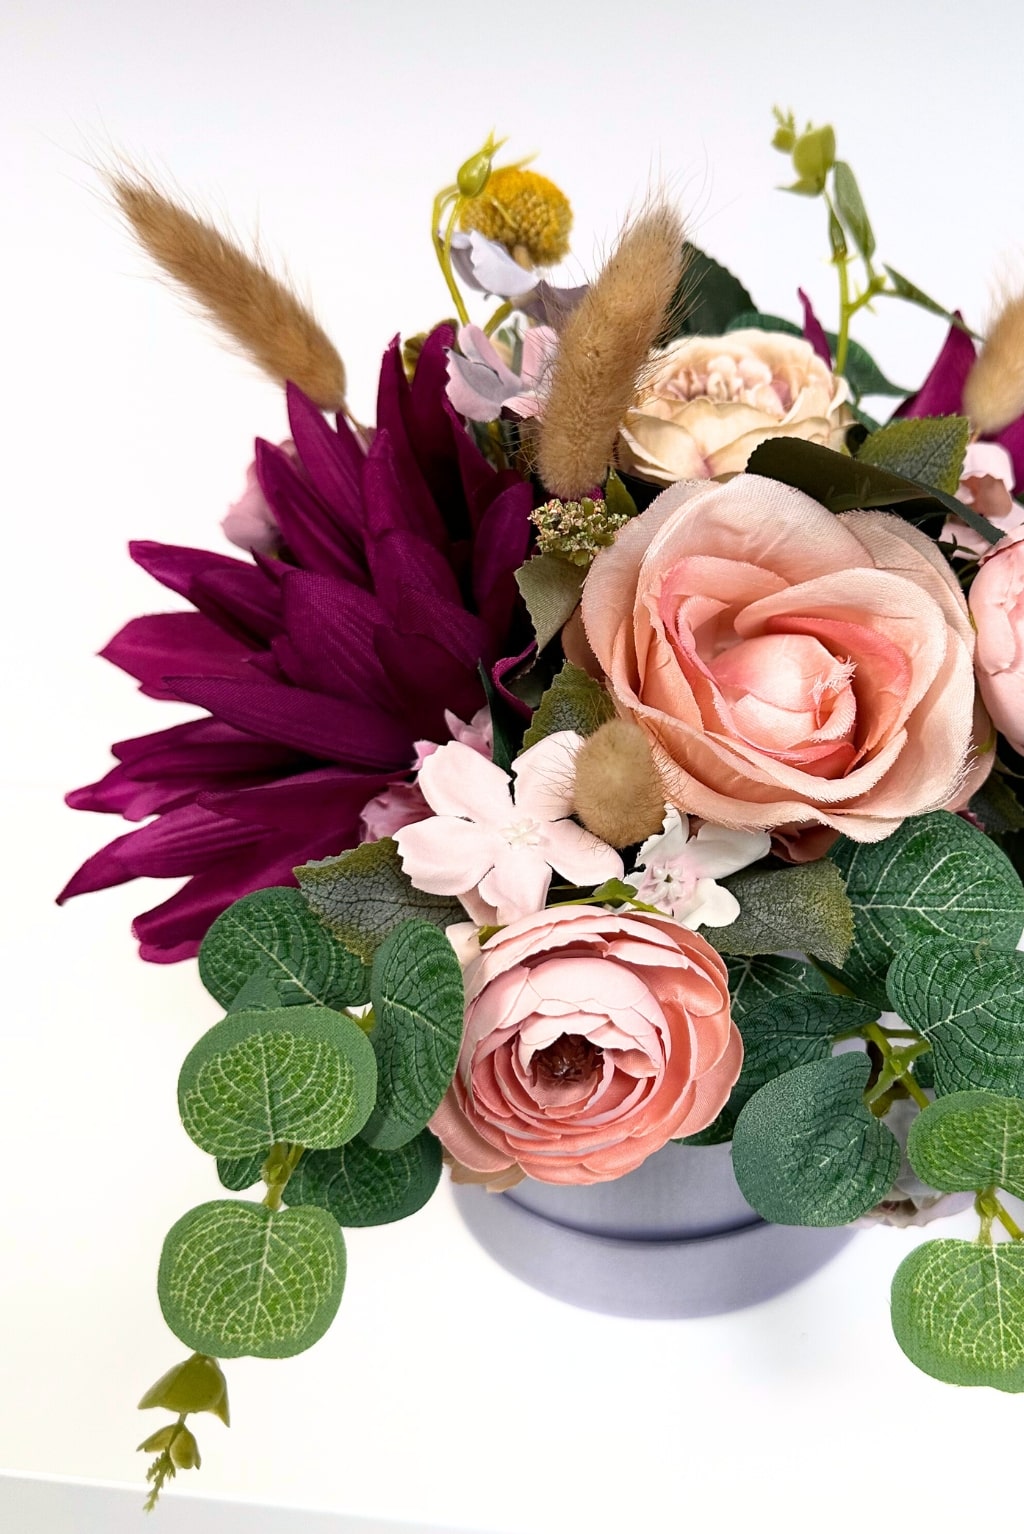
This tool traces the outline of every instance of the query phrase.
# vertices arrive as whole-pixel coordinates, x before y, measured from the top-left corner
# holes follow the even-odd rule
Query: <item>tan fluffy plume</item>
[[[577,755],[573,796],[574,809],[587,830],[613,847],[622,848],[643,840],[661,829],[665,810],[664,790],[645,731],[627,719],[613,719],[604,724],[584,742]]]
[[[340,410],[345,400],[345,370],[340,356],[307,307],[256,255],[249,256],[204,219],[176,204],[139,172],[118,168],[106,176],[118,206],[144,250],[199,306],[205,315],[259,367],[279,383],[293,381],[323,410]]]
[[[550,390],[540,429],[538,449],[539,474],[550,492],[563,499],[576,499],[604,480],[620,425],[635,398],[637,388],[680,281],[684,265],[684,233],[680,216],[664,203],[643,213],[625,229],[605,266],[565,325],[552,371]]]
[[[966,380],[963,392],[964,408],[976,430],[987,435],[998,433],[1024,413],[1024,293],[1005,302],[990,329],[981,351]]]

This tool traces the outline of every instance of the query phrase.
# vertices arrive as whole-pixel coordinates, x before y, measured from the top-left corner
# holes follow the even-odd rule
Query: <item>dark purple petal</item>
[[[532,643],[518,656],[501,658],[492,668],[491,675],[495,687],[503,699],[521,716],[528,719],[532,717],[532,709],[507,687],[507,682],[521,672],[528,669],[536,659],[536,642]]]
[[[942,416],[961,413],[963,388],[976,356],[974,344],[970,336],[956,325],[951,325],[942,348],[920,391],[901,405],[895,414],[900,417]]]
[[[1013,463],[1015,479],[1014,493],[1019,495],[1024,489],[1024,416],[1021,416],[992,439],[1004,448],[1009,454]]]
[[[495,641],[495,650],[500,648],[520,601],[515,573],[527,557],[532,529],[529,517],[533,500],[531,486],[518,481],[499,495],[484,514],[479,525],[473,551],[473,590],[476,608]]]
[[[229,820],[195,804],[170,810],[148,824],[114,840],[84,863],[58,897],[58,904],[77,895],[118,885],[136,877],[182,877],[222,860],[258,840],[261,834],[259,829]]]
[[[368,528],[373,532],[396,526],[416,531],[440,548],[444,548],[448,540],[445,524],[409,441],[405,413],[408,407],[409,385],[404,372],[398,338],[386,350],[382,365],[378,395],[377,432],[368,451],[363,483]]]
[[[231,674],[242,670],[253,650],[250,645],[226,633],[205,615],[195,612],[178,612],[140,617],[127,623],[99,653],[104,658],[138,680],[147,695],[167,700],[176,696],[163,685],[163,678],[169,672],[195,671],[200,674]]]
[[[293,384],[289,383],[286,390],[291,433],[302,467],[313,489],[332,513],[339,537],[357,566],[362,565],[362,536],[363,520],[361,480],[366,451],[346,421],[339,419],[337,429],[333,429],[316,406]]]
[[[266,441],[258,440],[256,444],[256,466],[259,483],[273,512],[288,550],[300,566],[313,571],[341,576],[358,583],[366,579],[363,565],[352,548],[348,530],[341,527],[340,520],[300,473],[287,453]]]
[[[281,744],[264,742],[217,719],[202,718],[184,722],[164,730],[116,743],[112,748],[114,756],[131,767],[137,776],[190,775],[198,770],[215,779],[219,777],[301,770],[305,764],[304,759]]]
[[[247,643],[269,637],[279,626],[274,585],[264,570],[255,565],[208,551],[139,540],[128,545],[132,559],[166,587],[184,596],[218,625]]]
[[[395,779],[396,774],[357,774],[342,768],[322,768],[271,784],[236,791],[211,793],[201,796],[199,803],[218,814],[267,829],[304,835],[329,834],[338,849],[350,844],[365,804]]]
[[[295,685],[401,714],[402,700],[379,661],[373,645],[373,629],[388,617],[373,593],[328,577],[295,571],[286,577],[281,588],[286,633],[274,642],[273,653],[282,673]]]
[[[450,564],[437,548],[419,535],[399,528],[392,528],[373,538],[367,547],[375,593],[386,612],[397,618],[401,612],[406,590],[417,590],[439,601],[462,609],[462,597],[459,586]]]
[[[445,710],[449,709],[464,719],[469,719],[485,700],[475,665],[470,666],[456,658],[440,642],[425,635],[418,635],[413,639],[386,628],[376,630],[374,638],[380,658],[403,691],[407,701],[406,719],[414,739],[446,740],[448,733],[444,721]]]
[[[803,308],[803,336],[812,346],[816,354],[831,371],[833,364],[831,351],[826,334],[813,309],[810,298],[802,289],[798,289],[798,296]]]

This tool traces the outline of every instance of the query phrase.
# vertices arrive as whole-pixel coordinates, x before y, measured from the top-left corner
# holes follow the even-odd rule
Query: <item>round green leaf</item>
[[[783,1225],[838,1226],[854,1220],[876,1204],[890,1191],[900,1165],[900,1148],[891,1131],[864,1106],[863,1095],[871,1068],[868,1058],[858,1051],[802,1065],[769,1082],[754,1095],[740,1113],[734,1133],[733,1160],[735,1175],[745,1198],[766,1220]]]
[[[841,838],[829,855],[843,873],[854,914],[854,943],[841,973],[852,991],[884,1009],[888,1004],[884,977],[897,952],[921,937],[944,937],[954,942],[986,944],[998,949],[1013,950],[1024,928],[1024,888],[1007,856],[984,834],[948,811],[939,811],[906,820],[897,832],[882,842],[866,844]]]
[[[365,1124],[374,1104],[376,1085],[375,1055],[365,1034],[353,1020],[325,1007],[296,1007],[233,1013],[203,1036],[185,1059],[178,1082],[178,1105],[186,1131],[201,1148],[222,1159],[241,1158],[267,1153],[273,1144],[287,1141],[315,1148],[333,1147],[353,1137]]]
[[[908,1154],[916,1174],[932,1186],[943,1191],[970,1191],[996,1186],[1017,1197],[1024,1198],[1024,1101],[1016,1097],[1006,1097],[985,1091],[963,1091],[938,1099],[913,1120],[908,1139]]]
[[[236,1192],[246,1191],[262,1180],[262,1170],[266,1157],[266,1147],[250,1155],[236,1158],[218,1157],[217,1162],[217,1176],[223,1187]]]
[[[394,1150],[412,1140],[426,1125],[440,1103],[450,1083],[461,1046],[464,1017],[464,995],[460,964],[447,938],[428,922],[410,921],[397,928],[382,945],[374,959],[371,987],[375,1024],[370,1037],[378,1068],[377,1104],[362,1137],[379,1150]]]
[[[231,1201],[213,1201],[193,1209],[173,1226],[164,1243],[159,1266],[158,1291],[164,1318],[175,1335],[187,1346],[220,1359],[247,1356],[270,1358],[288,1357],[307,1349],[323,1335],[336,1314],[344,1285],[346,1261],[344,1241],[338,1225],[325,1210],[304,1207],[272,1212],[265,1205]]]
[[[203,941],[199,956],[200,977],[209,992],[227,1009],[245,984],[257,978],[275,985],[281,1005],[319,1004],[331,1007],[362,1005],[368,998],[368,972],[360,959],[329,933],[309,907],[299,889],[283,887],[260,890],[235,902],[214,922]]]
[[[821,972],[806,960],[774,954],[743,958],[726,957],[730,991],[732,1016],[738,1022],[745,1012],[788,994],[820,993],[830,994],[828,984]]]
[[[907,1023],[928,1038],[932,1046],[935,1089],[940,1096],[973,1088],[1024,1096],[1024,954],[927,937],[898,952],[890,968],[886,982],[892,1006]]]
[[[283,1199],[290,1205],[316,1205],[329,1211],[341,1226],[358,1227],[379,1225],[403,1219],[422,1209],[437,1187],[442,1165],[440,1144],[429,1131],[425,1131],[394,1151],[378,1151],[358,1138],[337,1149],[305,1153],[286,1186]]]
[[[1024,1392],[1024,1247],[1014,1241],[990,1245],[943,1238],[923,1244],[910,1253],[897,1269],[892,1286],[892,1323],[897,1342],[914,1364],[936,1379],[959,1385],[986,1385],[1009,1392]]]

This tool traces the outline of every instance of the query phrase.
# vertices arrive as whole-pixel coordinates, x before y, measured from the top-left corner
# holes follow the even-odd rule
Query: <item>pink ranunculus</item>
[[[970,590],[970,610],[977,632],[975,666],[978,682],[984,702],[995,728],[1002,733],[1016,752],[1024,754],[1024,528],[994,546],[983,561]]]
[[[716,825],[790,833],[796,828],[826,827],[862,841],[880,841],[909,816],[947,805],[964,777],[971,740],[975,693],[972,666],[974,638],[967,607],[953,572],[930,539],[893,515],[857,511],[838,517],[798,490],[757,476],[739,475],[723,485],[689,481],[670,487],[599,552],[583,589],[582,612],[586,633],[621,713],[647,730],[672,804]]]
[[[461,1054],[452,1085],[429,1125],[455,1160],[475,1173],[496,1176],[515,1166],[541,1182],[584,1185],[613,1179],[633,1170],[670,1139],[688,1136],[707,1126],[720,1113],[739,1074],[743,1044],[730,1016],[727,974],[722,960],[704,939],[667,918],[619,912],[588,906],[567,906],[538,912],[503,929],[484,944],[465,969],[467,1007]]]
[[[1024,526],[1024,506],[1012,498],[1015,476],[1013,461],[1004,447],[993,442],[974,442],[968,446],[956,498],[990,521],[1001,533],[1010,534]],[[972,528],[956,519],[949,518],[943,527],[943,541],[955,542],[961,550],[984,556],[993,546]]]

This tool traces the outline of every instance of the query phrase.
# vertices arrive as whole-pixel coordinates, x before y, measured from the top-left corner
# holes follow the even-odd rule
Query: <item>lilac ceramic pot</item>
[[[455,1186],[455,1199],[462,1218],[480,1244],[505,1268],[540,1291],[585,1309],[635,1318],[690,1318],[724,1313],[760,1302],[795,1285],[829,1261],[856,1233],[849,1227],[821,1229],[771,1225],[762,1220],[744,1200],[732,1172],[731,1146],[693,1147],[670,1144],[620,1180],[583,1187],[553,1186],[528,1179],[505,1194],[491,1194],[476,1186]]]

